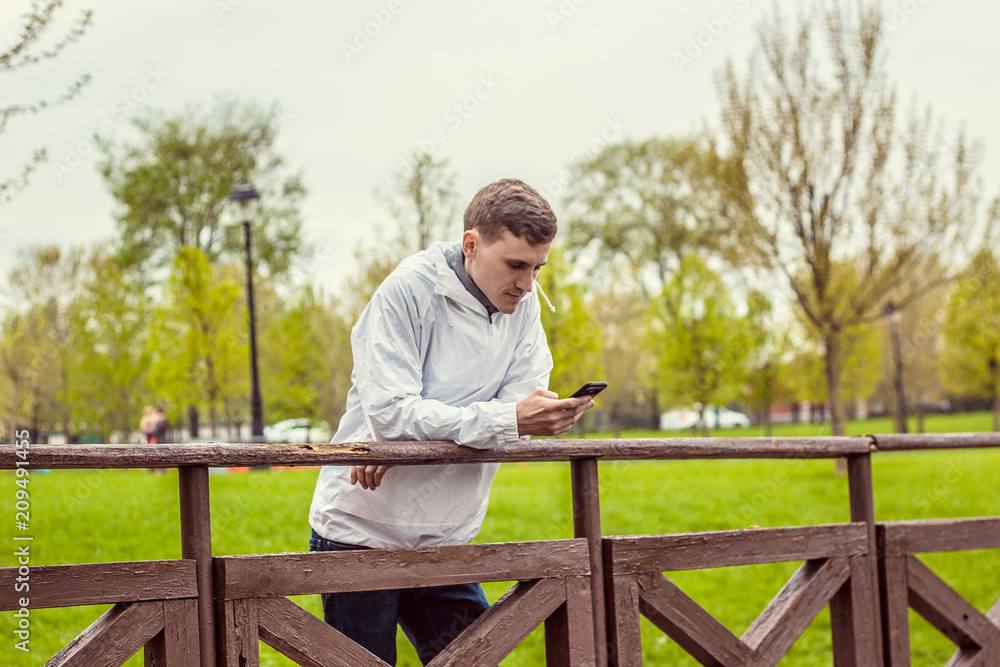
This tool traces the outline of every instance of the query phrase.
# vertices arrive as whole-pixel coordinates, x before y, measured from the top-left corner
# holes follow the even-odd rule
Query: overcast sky
[[[279,147],[290,164],[303,172],[309,192],[303,211],[305,240],[319,247],[313,279],[335,290],[352,267],[353,251],[361,240],[375,241],[374,223],[386,218],[375,192],[419,144],[452,163],[462,206],[481,185],[503,176],[522,178],[558,201],[567,164],[607,141],[690,132],[716,120],[719,109],[713,78],[728,56],[743,63],[753,46],[755,27],[769,3],[732,0],[611,2],[603,0],[472,2],[357,1],[349,3],[247,0],[69,1],[66,14],[93,7],[95,27],[57,60],[15,76],[6,73],[0,107],[56,95],[75,75],[90,71],[94,80],[76,101],[33,117],[13,119],[0,139],[0,179],[16,173],[35,147],[47,146],[50,156],[27,190],[0,210],[0,273],[6,275],[19,249],[38,243],[70,244],[111,238],[114,204],[97,172],[90,136],[103,125],[120,138],[128,136],[127,120],[147,108],[178,110],[191,103],[209,104],[219,94],[237,94],[267,104],[278,102],[284,112]],[[984,0],[895,0],[884,4],[890,20],[889,69],[907,102],[913,94],[955,127],[962,126],[986,148],[982,173],[988,193],[1000,191],[1000,46],[996,37],[1000,6]],[[4,0],[0,6],[0,39],[11,40],[28,0]],[[778,2],[794,13],[799,1]]]

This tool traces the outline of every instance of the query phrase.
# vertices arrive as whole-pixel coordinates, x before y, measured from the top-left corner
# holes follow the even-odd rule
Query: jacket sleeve
[[[458,407],[436,400],[422,398],[422,362],[420,350],[420,315],[405,285],[389,279],[374,294],[359,325],[351,336],[355,368],[359,372],[357,386],[362,409],[375,440],[451,440],[458,444],[479,448],[489,448],[518,441],[516,402],[494,399]]]
[[[537,296],[529,302],[532,308],[532,316],[517,343],[513,360],[498,391],[497,398],[502,401],[516,403],[537,388],[548,388],[553,361],[541,321],[539,304]]]

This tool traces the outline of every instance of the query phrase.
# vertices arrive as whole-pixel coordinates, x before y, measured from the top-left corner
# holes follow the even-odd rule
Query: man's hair
[[[464,212],[464,230],[477,229],[488,244],[501,237],[504,229],[521,238],[526,238],[530,245],[538,245],[552,241],[557,231],[556,217],[547,201],[534,189],[518,179],[502,179],[479,189]]]

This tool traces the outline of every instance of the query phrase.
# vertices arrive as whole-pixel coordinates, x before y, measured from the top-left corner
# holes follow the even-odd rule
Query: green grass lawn
[[[847,480],[835,474],[832,461],[752,461],[607,462],[601,464],[602,517],[605,534],[667,533],[761,526],[802,525],[848,521]],[[180,557],[176,471],[162,474],[135,470],[34,472],[32,479],[33,565]],[[874,460],[877,518],[892,519],[1000,515],[1000,450],[880,454]],[[212,475],[213,535],[216,554],[306,551],[308,532],[306,517],[317,469]],[[492,491],[490,510],[477,542],[565,538],[571,536],[569,465],[564,463],[503,464]],[[739,635],[799,565],[791,563],[677,573],[671,578]],[[32,653],[29,657],[13,650],[13,615],[0,613],[0,665],[39,665],[108,607],[92,607],[32,611]],[[924,560],[980,609],[988,609],[1000,594],[1000,551],[931,555]],[[829,619],[825,611],[802,636],[784,665],[831,665]],[[948,642],[912,612],[913,665],[942,665],[951,653]],[[643,636],[646,665],[696,665],[656,629],[644,621]],[[929,418],[928,431],[989,430],[989,414]],[[544,665],[542,631],[537,631],[503,664]],[[11,473],[4,471],[0,484],[9,498],[7,522],[11,526],[14,485]],[[400,632],[400,665],[419,665],[414,653]],[[879,432],[887,425],[877,420],[851,425],[851,433]],[[285,665],[291,663],[262,644],[262,665]],[[300,596],[294,600],[319,616],[319,596]],[[491,601],[500,596],[510,583],[489,583],[484,586]],[[0,559],[0,566],[13,566],[10,547]],[[775,435],[790,435],[794,427],[781,427]],[[127,664],[142,665],[138,655]]]

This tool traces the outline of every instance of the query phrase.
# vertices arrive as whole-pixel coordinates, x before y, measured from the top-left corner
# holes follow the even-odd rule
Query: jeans
[[[398,623],[416,650],[421,661],[425,665],[439,653],[490,606],[480,584],[464,584],[406,589],[329,593],[322,593],[324,621],[392,666],[396,664],[396,627]],[[310,551],[337,551],[370,548],[325,539],[312,529],[309,543]]]

